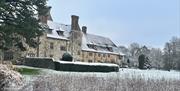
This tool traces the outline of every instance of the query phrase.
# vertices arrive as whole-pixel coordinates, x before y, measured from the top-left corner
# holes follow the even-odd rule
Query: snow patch
[[[116,64],[106,63],[94,63],[80,62],[74,62],[60,61],[56,61],[62,64],[73,64],[80,65],[84,65],[97,66],[111,66],[120,67]]]

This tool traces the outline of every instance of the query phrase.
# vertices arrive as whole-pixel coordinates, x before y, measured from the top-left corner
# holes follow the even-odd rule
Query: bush
[[[23,79],[22,75],[15,71],[14,71],[6,65],[2,64],[0,64],[0,91],[15,91],[13,90],[9,90],[7,89],[13,88],[17,88],[23,85]]]
[[[62,60],[65,61],[71,61],[72,62],[73,61],[73,57],[68,53],[64,53],[62,57]]]
[[[73,63],[68,62],[70,63],[66,63],[54,62],[55,64],[55,70],[61,71],[65,71],[78,72],[118,72],[119,71],[119,67],[117,66],[113,66],[99,65],[91,65],[79,64],[75,64],[72,62]]]
[[[54,69],[54,63],[52,58],[25,58],[24,63],[24,65],[28,66],[41,68]]]
[[[143,55],[140,55],[138,59],[139,63],[139,67],[137,68],[142,69],[144,69],[145,57],[145,55],[141,54]]]

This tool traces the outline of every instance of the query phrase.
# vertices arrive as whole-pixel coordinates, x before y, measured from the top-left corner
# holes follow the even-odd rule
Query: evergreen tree
[[[138,59],[139,65],[138,69],[139,68],[140,69],[144,69],[145,59],[145,55],[141,54]]]
[[[34,47],[37,46],[38,42],[37,44],[36,38],[41,35],[42,35],[42,31],[44,30],[44,27],[39,23],[38,16],[43,14],[47,11],[44,11],[46,7],[46,0],[0,0],[0,49],[9,49],[17,45],[23,40],[29,45]]]

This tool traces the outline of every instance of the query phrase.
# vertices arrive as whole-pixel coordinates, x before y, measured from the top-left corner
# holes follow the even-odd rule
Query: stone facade
[[[27,47],[27,51],[23,52],[21,56],[38,57],[51,57],[57,60],[61,59],[63,54],[67,52],[71,54],[73,57],[74,61],[91,62],[111,63],[114,63],[119,64],[122,59],[120,55],[120,54],[113,52],[115,51],[109,50],[109,48],[114,47],[116,47],[112,41],[109,38],[101,37],[94,35],[95,38],[96,36],[98,41],[98,37],[102,40],[99,41],[102,41],[107,40],[105,44],[97,43],[99,47],[103,46],[103,48],[105,48],[107,52],[101,52],[96,49],[97,48],[93,49],[87,48],[91,50],[95,50],[96,51],[82,50],[84,41],[83,40],[85,34],[86,36],[87,32],[87,27],[83,26],[81,30],[78,21],[79,21],[79,17],[74,15],[71,16],[71,25],[63,25],[55,23],[52,20],[52,18],[50,14],[50,8],[49,6],[49,11],[43,16],[39,16],[40,19],[42,24],[46,25],[49,27],[49,31],[47,28],[47,31],[44,31],[44,34],[38,38],[37,39],[40,43],[40,45],[36,48]],[[68,31],[68,36],[64,33]],[[70,29],[68,29],[68,26],[70,26]],[[90,44],[85,44],[86,46]]]
[[[81,53],[82,54],[78,56],[80,56],[80,60],[84,62],[93,62],[108,63],[117,63],[118,65],[118,61],[122,59],[118,56],[120,55],[115,54],[111,54],[96,52],[92,52],[88,51],[90,52],[86,51],[82,51]]]
[[[44,33],[44,35],[40,37],[40,40],[39,51],[37,51],[37,48],[28,48],[28,51],[26,51],[26,55],[32,57],[51,57],[55,59],[56,60],[58,60],[62,58],[62,56],[64,53],[69,51],[69,44],[68,42],[70,41],[66,40],[59,40],[61,39],[50,38],[46,37],[46,33]]]

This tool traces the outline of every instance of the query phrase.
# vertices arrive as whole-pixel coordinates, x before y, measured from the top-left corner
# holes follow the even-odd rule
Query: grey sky
[[[180,0],[49,0],[48,4],[53,7],[52,8],[52,12],[51,13],[53,18],[55,22],[70,24],[71,20],[70,16],[73,15],[78,15],[80,18],[79,22],[82,27],[84,25],[88,27],[88,33],[95,34],[108,37],[112,39],[117,45],[124,45],[126,46],[133,42],[136,42],[141,44],[144,45],[156,47],[163,47],[165,42],[169,41],[170,40],[172,36],[180,36]]]

